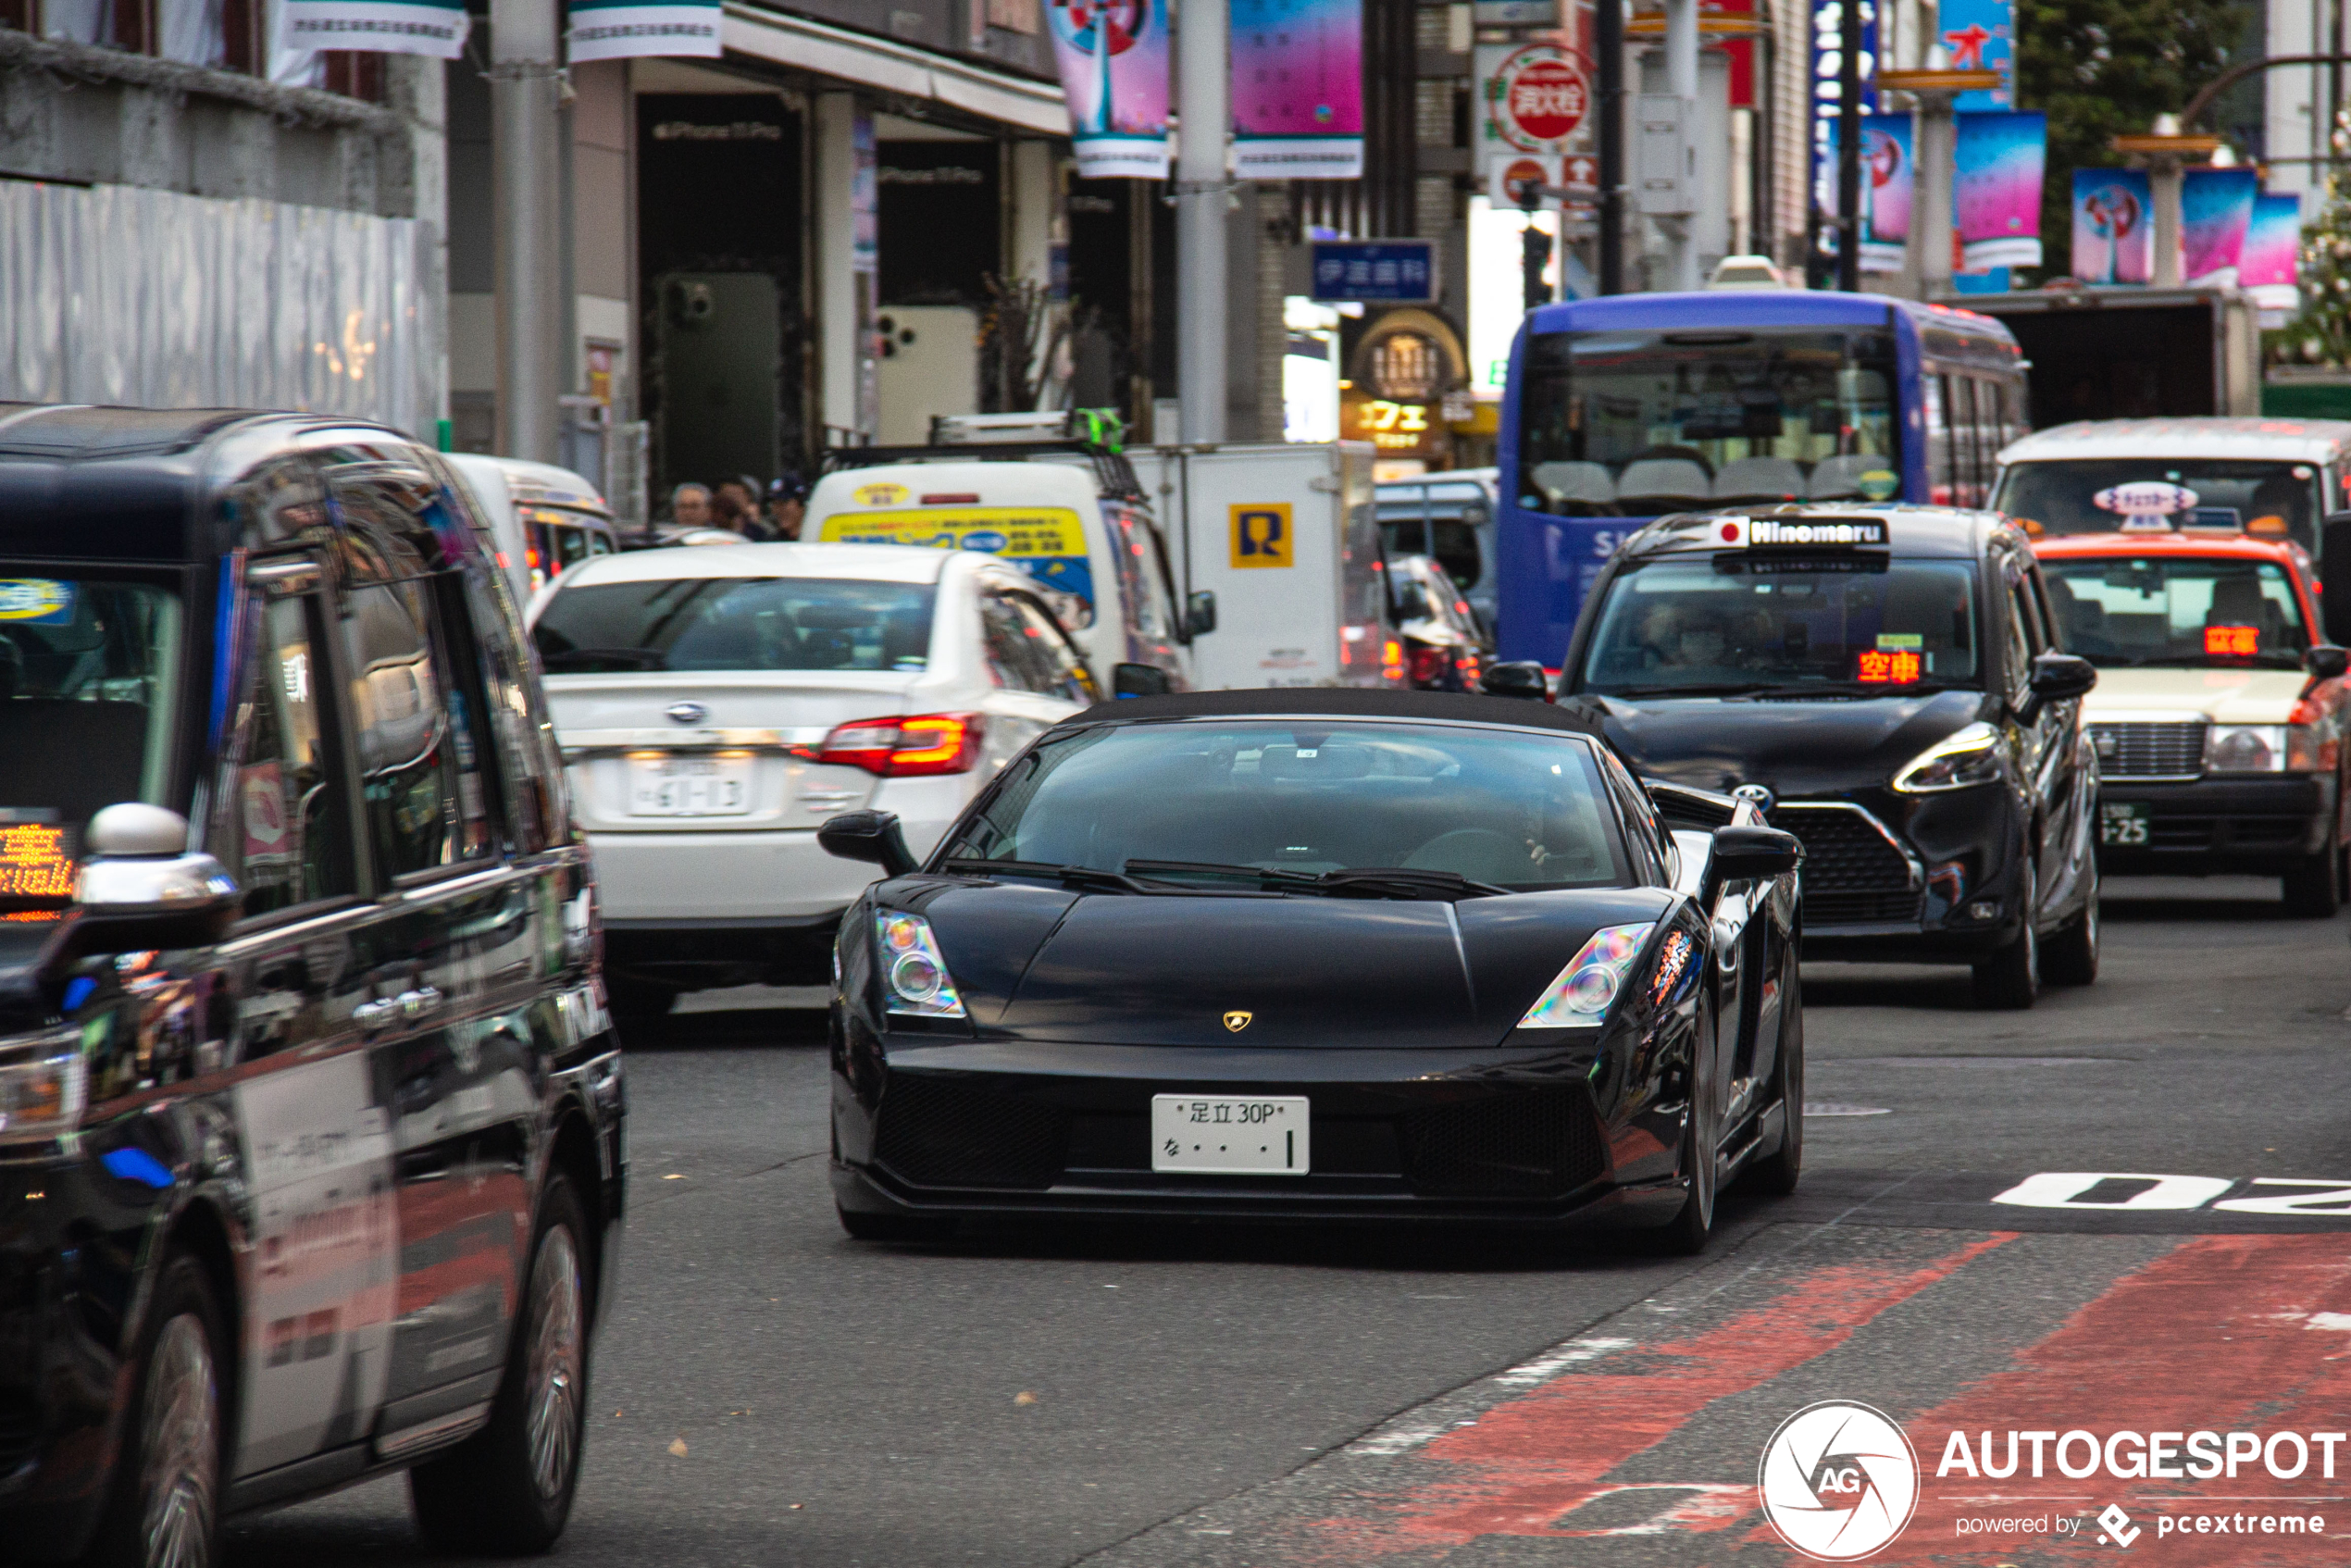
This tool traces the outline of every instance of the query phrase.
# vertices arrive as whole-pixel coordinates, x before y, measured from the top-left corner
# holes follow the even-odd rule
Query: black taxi
[[[479,1553],[542,1550],[563,1530],[579,1473],[590,1345],[616,1261],[625,1175],[621,1064],[600,989],[596,898],[527,640],[468,493],[437,455],[385,428],[316,417],[0,404],[0,1530],[11,1559],[203,1568],[222,1519],[405,1469],[419,1525],[436,1549]]]
[[[2098,961],[2097,764],[2080,713],[2097,670],[2065,652],[2043,570],[2020,526],[1999,514],[1928,506],[1833,504],[1667,516],[1633,534],[1595,582],[1569,647],[1558,700],[1585,705],[1650,780],[1748,798],[1806,845],[1800,918],[1806,956],[1971,964],[1983,1003],[2029,1008],[2042,981],[2089,983]],[[1661,803],[1715,826],[1699,800],[1658,787]]]

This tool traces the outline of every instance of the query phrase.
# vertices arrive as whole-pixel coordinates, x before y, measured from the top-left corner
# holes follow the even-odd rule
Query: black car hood
[[[921,902],[975,1026],[987,1034],[1053,1041],[1276,1049],[1301,1047],[1480,1047],[1500,1041],[1597,927],[1660,919],[1672,896],[1658,889],[1547,892],[1438,902],[1300,896],[1245,897],[1057,893],[1009,884],[952,888]],[[1243,1028],[1227,1028],[1227,1013],[1250,1014]]]
[[[1949,691],[1923,695],[1842,700],[1784,701],[1710,698],[1598,699],[1608,734],[1644,774],[1698,788],[1722,791],[1743,783],[1765,784],[1782,797],[1801,797],[1885,784],[1896,771],[1924,749],[1979,717],[1986,698],[1979,691]]]

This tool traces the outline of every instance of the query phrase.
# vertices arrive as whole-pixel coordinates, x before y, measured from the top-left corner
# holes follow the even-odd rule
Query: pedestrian
[[[810,488],[806,480],[796,471],[788,471],[768,487],[767,495],[769,525],[776,539],[781,541],[797,541],[801,536]]]
[[[670,509],[671,523],[681,530],[709,527],[712,516],[712,493],[707,486],[691,481],[678,484],[672,492]]]
[[[721,480],[715,488],[712,501],[712,520],[715,526],[757,539],[765,533],[758,517],[757,481],[742,478]]]

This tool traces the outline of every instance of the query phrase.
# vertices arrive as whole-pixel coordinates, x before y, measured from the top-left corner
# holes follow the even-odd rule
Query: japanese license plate
[[[1309,1101],[1301,1097],[1154,1095],[1151,1115],[1154,1171],[1199,1174],[1307,1174],[1310,1168]]]
[[[2151,809],[2146,803],[2121,803],[2101,802],[2099,808],[2099,843],[2104,846],[2145,846],[2150,842]]]
[[[690,817],[740,815],[750,813],[753,758],[728,758],[691,755],[676,755],[654,758],[630,758],[630,815],[638,816]]]

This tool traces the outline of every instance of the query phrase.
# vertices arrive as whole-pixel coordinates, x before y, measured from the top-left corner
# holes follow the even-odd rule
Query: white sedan
[[[593,559],[566,572],[533,606],[531,621],[579,822],[592,841],[605,936],[607,983],[617,1013],[641,1019],[665,1013],[680,990],[746,984],[823,984],[838,919],[869,879],[866,869],[821,851],[815,832],[831,815],[864,807],[898,813],[914,852],[925,855],[975,792],[1038,732],[1095,701],[1083,660],[1025,573],[987,554],[887,545],[777,543],[665,549]]]

